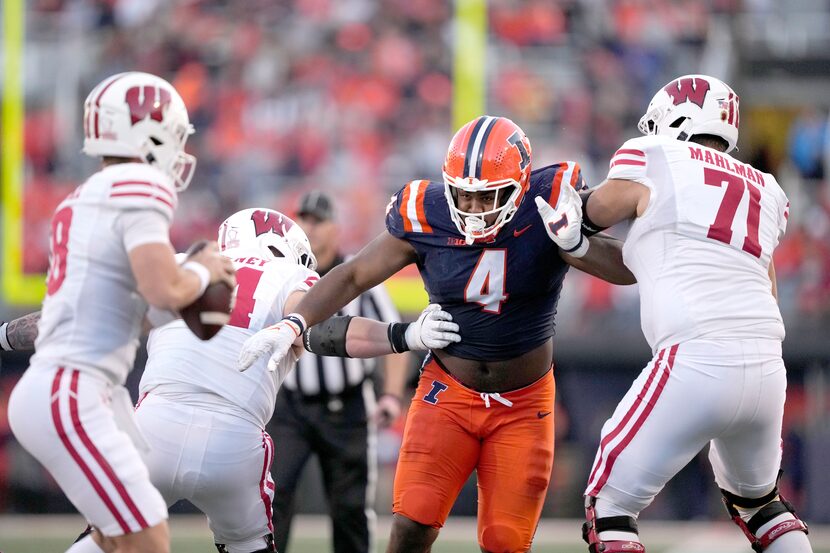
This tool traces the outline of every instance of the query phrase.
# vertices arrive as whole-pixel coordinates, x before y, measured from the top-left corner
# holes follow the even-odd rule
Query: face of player
[[[495,204],[497,196],[496,191],[469,192],[462,190],[458,190],[457,205],[459,210],[469,213],[475,214],[482,213],[494,210],[497,206]],[[497,212],[485,216],[484,219],[487,226],[494,224],[498,216]]]

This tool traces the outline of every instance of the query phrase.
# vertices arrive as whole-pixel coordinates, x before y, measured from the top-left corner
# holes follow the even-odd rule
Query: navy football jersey
[[[460,328],[461,342],[452,344],[445,350],[453,356],[484,361],[512,359],[537,347],[550,338],[554,331],[554,316],[564,277],[569,267],[560,257],[556,246],[547,235],[533,199],[538,195],[556,207],[561,186],[584,187],[580,167],[574,162],[564,162],[531,172],[529,189],[513,218],[490,241],[468,245],[452,221],[443,183],[424,180],[410,182],[396,194],[387,212],[386,225],[390,234],[411,244],[417,252],[417,264],[431,303],[437,303],[450,313]]]

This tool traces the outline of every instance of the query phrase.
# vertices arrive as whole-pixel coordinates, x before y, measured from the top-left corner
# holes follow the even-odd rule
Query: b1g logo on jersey
[[[277,215],[260,210],[257,210],[252,214],[251,219],[254,224],[256,237],[266,233],[273,233],[283,237],[294,224],[290,219],[284,218],[281,215]]]
[[[125,99],[130,111],[132,126],[148,117],[162,123],[164,111],[171,102],[171,91],[154,86],[136,86],[127,90]]]
[[[672,82],[662,89],[671,96],[673,100],[673,104],[676,106],[686,102],[691,102],[703,108],[705,98],[710,88],[709,82],[701,78],[683,78]]]

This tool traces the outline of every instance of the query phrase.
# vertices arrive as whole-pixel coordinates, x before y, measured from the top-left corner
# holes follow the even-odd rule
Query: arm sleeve
[[[645,185],[652,189],[650,180],[646,176],[647,165],[648,159],[647,152],[640,139],[631,139],[623,144],[615,153],[611,159],[609,167],[608,179],[616,179],[631,180]]]
[[[119,216],[117,222],[117,229],[121,234],[123,244],[128,252],[141,245],[152,243],[168,244],[170,221],[161,213],[154,210],[142,210],[127,210]]]

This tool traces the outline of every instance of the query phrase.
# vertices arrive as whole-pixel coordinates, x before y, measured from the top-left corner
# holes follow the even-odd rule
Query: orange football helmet
[[[469,122],[456,132],[450,143],[443,167],[443,177],[445,185],[445,192],[453,222],[468,243],[495,235],[515,214],[528,189],[531,169],[531,145],[523,130],[510,119],[504,117],[482,116]],[[458,206],[458,190],[469,192],[497,191],[492,209],[481,213],[471,213],[460,210]],[[495,221],[488,227],[484,218],[497,213]]]

